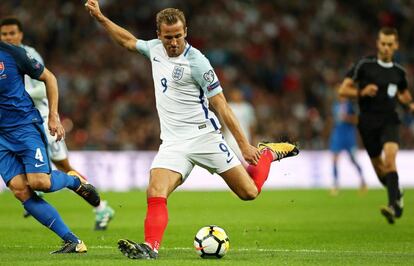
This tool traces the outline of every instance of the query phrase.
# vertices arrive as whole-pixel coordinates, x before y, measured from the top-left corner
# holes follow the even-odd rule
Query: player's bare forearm
[[[242,146],[249,145],[249,143],[247,139],[242,131],[238,121],[233,112],[222,93],[216,95],[209,99],[212,106],[216,112],[222,122],[224,122],[227,127],[234,137],[240,148],[242,148]]]
[[[100,23],[105,29],[113,40],[115,40],[118,44],[127,49],[130,51],[136,51],[136,43],[137,39],[129,32],[123,28],[119,26],[107,18],[105,16],[105,19],[101,22],[100,20]]]
[[[45,68],[39,79],[45,83],[46,90],[46,94],[49,104],[49,116],[58,116],[58,86],[56,78],[53,73],[52,73],[46,68]]]
[[[238,121],[230,107],[227,102],[222,92],[216,95],[210,98],[210,102],[212,106],[216,111],[221,121],[223,121],[235,139],[239,147],[242,152],[244,159],[249,163],[256,165],[260,158],[260,153],[258,149],[250,145],[240,126]]]
[[[130,51],[136,51],[135,45],[137,40],[135,36],[130,33],[130,32],[111,21],[110,19],[103,15],[99,8],[99,4],[97,0],[89,0],[85,3],[85,7],[89,10],[90,15],[96,19],[104,28],[111,38],[117,42],[120,46],[124,47]]]
[[[240,147],[244,146],[249,145],[249,143],[246,137],[242,131],[239,123],[233,112],[229,106],[226,107],[220,115],[220,116],[234,137],[239,146]]]
[[[354,99],[358,98],[358,88],[355,87],[353,80],[349,78],[345,78],[345,79],[341,84],[338,91],[339,95],[339,96],[349,98]]]
[[[49,111],[48,124],[49,130],[52,136],[56,136],[56,140],[58,141],[64,138],[65,132],[63,127],[60,122],[59,118],[58,109],[58,86],[56,78],[53,73],[52,73],[45,67],[43,72],[38,79],[45,83],[46,89],[46,94],[48,99],[49,105]]]

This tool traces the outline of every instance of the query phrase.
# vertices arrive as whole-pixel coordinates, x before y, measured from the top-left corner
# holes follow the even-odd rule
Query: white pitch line
[[[320,249],[322,250],[314,249],[279,249],[247,248],[231,248],[230,251],[233,252],[253,252],[288,253],[324,253],[328,254],[332,253],[339,254],[355,254],[378,255],[405,255],[414,256],[414,252],[393,252],[371,251],[363,251],[341,250],[332,250]],[[2,245],[1,248],[34,249],[38,249],[40,246],[28,246],[14,245],[10,246]],[[117,250],[116,244],[113,246],[104,246],[100,245],[94,246],[88,246],[88,249],[109,249],[107,250],[113,249]],[[185,247],[178,247],[168,248],[162,247],[161,250],[174,250],[191,251],[195,248]],[[46,248],[50,249],[57,248],[57,246],[47,246]]]

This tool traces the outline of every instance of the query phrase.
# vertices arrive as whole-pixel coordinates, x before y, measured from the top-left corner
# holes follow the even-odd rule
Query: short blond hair
[[[164,23],[168,25],[172,25],[180,21],[183,23],[184,29],[186,28],[186,19],[184,14],[181,10],[174,8],[167,8],[158,12],[156,16],[157,32],[158,30],[159,33],[161,24]]]

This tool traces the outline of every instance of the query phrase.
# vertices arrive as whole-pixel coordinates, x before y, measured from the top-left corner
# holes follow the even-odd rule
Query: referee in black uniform
[[[363,58],[360,60],[350,69],[340,87],[339,94],[345,97],[358,99],[360,112],[359,116],[358,127],[362,140],[367,151],[375,171],[381,183],[386,187],[388,194],[388,205],[381,208],[381,212],[390,224],[394,223],[396,218],[401,217],[403,209],[402,194],[399,188],[396,164],[396,157],[399,147],[399,127],[400,121],[396,110],[396,106],[398,101],[414,112],[414,106],[411,95],[407,87],[407,83],[405,71],[401,66],[393,61],[393,56],[398,47],[398,33],[396,29],[385,27],[379,31],[377,41],[377,55]]]

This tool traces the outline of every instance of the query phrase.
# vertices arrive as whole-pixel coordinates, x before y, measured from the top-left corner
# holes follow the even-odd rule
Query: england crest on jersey
[[[177,81],[181,79],[183,76],[184,71],[184,67],[179,66],[175,66],[172,73],[172,78]]]

